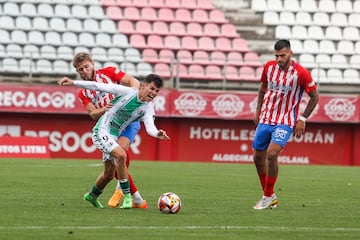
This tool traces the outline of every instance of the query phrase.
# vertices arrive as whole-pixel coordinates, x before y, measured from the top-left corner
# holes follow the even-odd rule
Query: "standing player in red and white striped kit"
[[[278,204],[277,196],[275,195],[274,188],[278,175],[278,157],[280,153],[285,146],[292,133],[295,137],[299,137],[304,133],[306,120],[310,115],[318,102],[319,96],[314,82],[308,70],[292,59],[292,52],[289,40],[278,40],[275,44],[275,59],[266,63],[262,73],[258,96],[256,111],[254,115],[254,122],[257,126],[253,142],[254,156],[254,161],[263,191],[263,196],[253,208],[259,210],[270,208],[275,208]],[[298,117],[299,105],[304,91],[309,95],[310,99],[302,115]]]

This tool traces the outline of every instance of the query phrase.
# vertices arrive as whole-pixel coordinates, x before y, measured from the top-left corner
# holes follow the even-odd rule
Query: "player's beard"
[[[282,62],[278,61],[277,63],[282,70],[283,68],[283,70],[288,67],[291,60],[291,58],[289,58],[284,62]]]

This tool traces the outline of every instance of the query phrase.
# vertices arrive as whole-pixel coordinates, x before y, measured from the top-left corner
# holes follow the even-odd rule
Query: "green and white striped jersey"
[[[150,136],[157,137],[158,131],[154,123],[154,117],[155,113],[153,105],[151,102],[143,102],[138,99],[138,90],[115,84],[108,84],[91,81],[76,80],[73,85],[83,88],[99,91],[107,92],[116,95],[112,102],[113,106],[99,119],[93,129],[95,131],[101,128],[116,137],[131,123],[138,120],[143,121],[147,132]]]

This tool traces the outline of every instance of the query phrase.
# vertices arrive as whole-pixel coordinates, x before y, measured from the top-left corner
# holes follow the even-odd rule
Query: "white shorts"
[[[105,161],[114,161],[115,159],[111,154],[112,151],[119,145],[117,141],[117,137],[112,135],[107,131],[103,129],[100,128],[100,129],[93,131],[93,134],[92,138],[93,142],[97,147],[99,149],[102,151],[102,160]]]

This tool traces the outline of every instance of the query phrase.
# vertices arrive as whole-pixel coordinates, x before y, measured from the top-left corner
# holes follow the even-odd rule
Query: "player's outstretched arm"
[[[154,109],[152,104],[149,104],[146,109],[145,112],[144,116],[140,119],[144,122],[145,128],[148,134],[153,137],[166,140],[170,140],[170,138],[167,134],[166,131],[162,130],[163,129],[158,130],[154,123],[155,115]]]
[[[166,131],[165,131],[161,129],[160,129],[157,134],[157,137],[161,139],[168,140],[170,140],[170,138],[167,134]]]
[[[57,82],[59,86],[69,86],[74,85],[74,81],[66,77],[61,78],[58,82]]]
[[[58,81],[58,85],[62,86],[69,85],[74,85],[78,87],[97,91],[106,92],[116,95],[124,95],[134,90],[130,88],[125,86],[114,84],[107,84],[93,81],[77,80],[71,80],[65,77]]]

